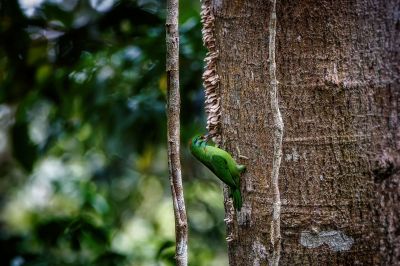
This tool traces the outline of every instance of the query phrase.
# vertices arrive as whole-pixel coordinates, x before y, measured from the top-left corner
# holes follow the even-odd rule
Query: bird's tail
[[[242,199],[241,194],[239,188],[235,188],[232,192],[233,202],[236,210],[239,211],[240,211],[240,210],[242,206]]]

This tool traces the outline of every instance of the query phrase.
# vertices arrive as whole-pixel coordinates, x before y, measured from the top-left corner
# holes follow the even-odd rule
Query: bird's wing
[[[222,156],[216,155],[211,156],[211,160],[213,167],[213,172],[216,174],[218,178],[229,186],[233,188],[237,187],[237,185],[234,180],[229,169],[227,162]]]

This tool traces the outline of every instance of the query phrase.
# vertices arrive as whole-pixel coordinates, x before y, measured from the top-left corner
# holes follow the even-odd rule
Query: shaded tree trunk
[[[280,265],[392,265],[400,263],[400,192],[399,183],[400,147],[399,112],[400,104],[399,1],[276,1],[276,47],[275,51],[278,105],[283,119],[282,162],[279,168],[280,212],[274,210],[277,200],[272,175],[275,163],[277,130],[271,97],[274,84],[270,71],[273,66],[271,50],[271,18],[273,2],[258,0],[217,0],[203,2],[203,11],[208,7],[212,11],[202,16],[212,16],[211,33],[215,39],[215,47],[206,46],[217,51],[216,68],[217,85],[215,89],[220,107],[216,132],[218,132],[221,146],[231,152],[238,161],[248,167],[242,178],[241,189],[245,204],[240,213],[235,213],[229,198],[225,195],[226,216],[230,265],[277,265],[277,255]],[[274,233],[273,219],[279,213],[281,240]]]

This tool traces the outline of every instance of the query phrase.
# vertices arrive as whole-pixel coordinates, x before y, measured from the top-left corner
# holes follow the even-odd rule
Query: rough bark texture
[[[279,183],[281,207],[280,220],[281,246],[280,265],[395,265],[400,263],[400,141],[399,118],[400,111],[399,2],[394,0],[344,1],[299,1],[276,1],[276,75],[278,82],[278,102],[284,126],[282,163],[279,170]],[[230,201],[226,199],[228,242],[230,265],[273,265],[274,248],[271,244],[271,227],[273,220],[274,188],[271,177],[273,168],[276,131],[276,123],[271,102],[272,81],[271,77],[270,28],[272,2],[259,0],[216,0],[211,3],[214,19],[214,31],[218,53],[217,68],[221,109],[221,146],[231,152],[238,161],[248,167],[241,181],[244,205],[240,213],[234,213]],[[249,158],[244,160],[239,154]]]
[[[218,131],[220,128],[220,118],[221,114],[220,109],[219,84],[220,79],[217,73],[216,67],[219,53],[216,47],[216,43],[214,31],[215,26],[214,23],[215,17],[213,16],[211,0],[202,0],[201,21],[203,25],[202,33],[203,39],[203,43],[208,50],[206,57],[204,60],[206,64],[202,77],[205,90],[205,110],[207,117],[207,128],[209,136],[217,143],[220,143],[220,132]]]
[[[166,43],[167,49],[166,60],[167,82],[167,129],[168,151],[168,160],[169,176],[171,188],[173,203],[175,219],[176,247],[175,257],[177,266],[187,266],[188,261],[187,250],[188,237],[187,218],[184,199],[182,180],[180,157],[180,103],[179,80],[179,42],[178,19],[179,10],[178,9],[178,0],[167,0],[167,6],[166,29]]]

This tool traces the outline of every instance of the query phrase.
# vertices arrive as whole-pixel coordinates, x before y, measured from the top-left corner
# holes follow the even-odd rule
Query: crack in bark
[[[273,192],[273,215],[271,223],[271,232],[270,239],[273,251],[272,258],[269,265],[275,266],[279,265],[281,249],[280,214],[281,212],[281,204],[279,186],[279,172],[282,155],[282,147],[283,129],[284,127],[282,117],[280,112],[277,94],[278,89],[277,87],[276,70],[275,53],[276,19],[276,0],[271,0],[272,4],[269,28],[269,61],[270,87],[271,106],[274,122],[274,151],[271,180]]]

